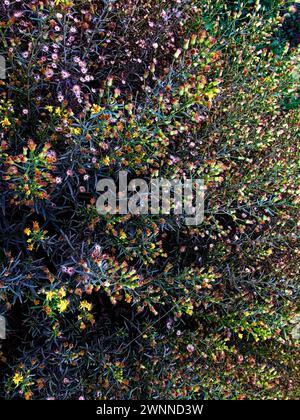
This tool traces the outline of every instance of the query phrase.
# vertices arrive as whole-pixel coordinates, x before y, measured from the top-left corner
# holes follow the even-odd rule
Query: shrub
[[[140,399],[295,399],[299,396],[298,337],[299,257],[299,138],[298,41],[299,11],[296,4],[279,1],[143,1],[66,1],[2,2],[0,7],[2,43],[0,52],[6,56],[8,75],[1,83],[0,121],[1,135],[0,157],[1,199],[0,306],[8,327],[8,336],[0,352],[2,396],[7,399]],[[127,171],[129,179],[155,177],[204,179],[206,191],[204,222],[198,226],[186,226],[182,218],[174,215],[99,215],[96,209],[98,179],[110,177],[117,181],[121,171]]]

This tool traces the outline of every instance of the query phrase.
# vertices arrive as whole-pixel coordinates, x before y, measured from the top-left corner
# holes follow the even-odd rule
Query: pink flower
[[[54,72],[51,68],[47,68],[45,72],[46,79],[47,78],[52,78],[54,74]]]
[[[14,13],[14,17],[18,18],[22,16],[23,14],[23,12],[22,11],[18,11]]]
[[[61,73],[63,79],[66,79],[70,77],[70,73],[66,72],[68,71],[62,70]]]
[[[193,345],[189,344],[188,346],[187,344],[187,350],[189,353],[193,353],[195,349]]]
[[[164,21],[166,21],[170,18],[169,17],[165,10],[164,9],[161,13],[161,17],[162,17]]]
[[[70,276],[74,275],[75,271],[74,267],[70,267],[62,266],[62,272],[63,272],[69,275]]]
[[[78,85],[74,85],[72,89],[73,93],[78,97],[80,96],[81,92],[81,90],[79,86]]]
[[[197,123],[200,123],[204,121],[205,119],[205,117],[200,115],[197,113],[195,113],[194,118]]]

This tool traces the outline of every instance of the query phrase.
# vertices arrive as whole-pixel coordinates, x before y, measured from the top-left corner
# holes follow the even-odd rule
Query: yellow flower
[[[123,230],[120,234],[120,239],[122,239],[122,240],[127,238],[127,236],[125,232]]]
[[[53,106],[46,106],[45,109],[49,111],[51,114],[53,111]]]
[[[80,309],[84,309],[83,310],[85,309],[89,311],[91,311],[92,307],[92,304],[87,302],[88,301],[84,300],[80,303]]]
[[[99,105],[95,104],[94,104],[91,109],[91,113],[92,115],[95,114],[99,113],[101,111],[101,107]]]
[[[6,127],[11,125],[11,124],[7,117],[5,117],[1,122],[2,127]]]
[[[71,127],[70,129],[70,133],[76,135],[80,135],[81,133],[81,128],[79,127]]]
[[[31,230],[29,228],[25,228],[24,231],[25,235],[29,236],[31,234]]]
[[[110,160],[109,156],[106,156],[103,160],[103,164],[107,166],[109,165],[110,161]]]
[[[68,0],[55,0],[54,3],[57,6],[62,5],[66,6],[70,6],[72,5],[72,1]]]
[[[47,292],[46,293],[46,300],[51,301],[55,296],[55,292],[51,291]]]
[[[69,301],[65,299],[63,299],[58,303],[57,307],[60,313],[61,313],[65,312],[69,304]]]
[[[64,298],[66,296],[66,292],[64,288],[62,287],[61,287],[58,292],[58,294],[60,298]]]
[[[13,383],[17,386],[22,382],[24,378],[23,377],[20,373],[17,372],[13,377]]]

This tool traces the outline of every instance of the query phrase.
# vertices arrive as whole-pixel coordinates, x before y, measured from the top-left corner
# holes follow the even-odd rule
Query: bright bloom
[[[50,78],[53,77],[54,73],[54,72],[51,68],[47,68],[45,72],[45,74],[46,78]]]
[[[120,233],[120,239],[126,239],[127,237],[126,233],[123,231]]]
[[[11,123],[6,116],[1,122],[2,127],[7,127],[11,125]]]
[[[81,133],[81,128],[79,127],[71,127],[70,129],[70,133],[76,135],[80,135]]]
[[[101,107],[99,105],[95,104],[94,104],[91,109],[91,114],[96,114],[100,112],[101,111]]]
[[[66,292],[64,288],[62,287],[61,287],[58,292],[59,297],[62,298],[66,296]]]
[[[50,291],[46,293],[46,300],[50,301],[55,297],[55,293],[52,291]]]
[[[61,313],[65,312],[69,305],[69,301],[65,299],[63,299],[58,303],[57,307],[60,313]]]
[[[60,177],[56,177],[55,181],[57,185],[58,184],[61,184],[62,182],[62,178]]]
[[[13,377],[13,383],[17,386],[22,382],[24,378],[23,377],[20,373],[16,372],[14,376]]]
[[[108,166],[110,164],[110,160],[109,156],[106,156],[103,160],[103,164],[106,166]]]
[[[61,74],[63,79],[66,79],[70,77],[70,73],[64,70],[61,72]]]
[[[92,304],[87,302],[88,301],[84,300],[80,303],[80,309],[84,309],[83,310],[85,309],[89,311],[91,311],[92,307]]]
[[[192,345],[191,344],[187,345],[187,351],[191,353],[193,353],[195,349],[196,348]]]

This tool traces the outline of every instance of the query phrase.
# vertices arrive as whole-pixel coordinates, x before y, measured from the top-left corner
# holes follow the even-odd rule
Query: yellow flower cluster
[[[61,6],[59,5],[70,7],[73,3],[72,1],[68,0],[54,0],[54,4],[57,6]]]
[[[70,303],[68,299],[65,299],[66,295],[66,291],[63,286],[58,290],[44,291],[46,298],[46,300],[50,305],[46,307],[49,309],[49,313],[52,313],[53,310],[57,310],[60,314],[66,311]]]
[[[80,309],[84,310],[91,311],[92,308],[92,304],[87,302],[88,301],[84,300],[80,303]]]
[[[28,250],[32,251],[34,247],[35,244],[38,244],[44,240],[47,232],[46,230],[42,231],[40,228],[39,224],[36,220],[35,222],[34,220],[33,225],[31,230],[28,226],[24,230],[24,234],[28,237],[27,241],[28,247],[27,245]]]

